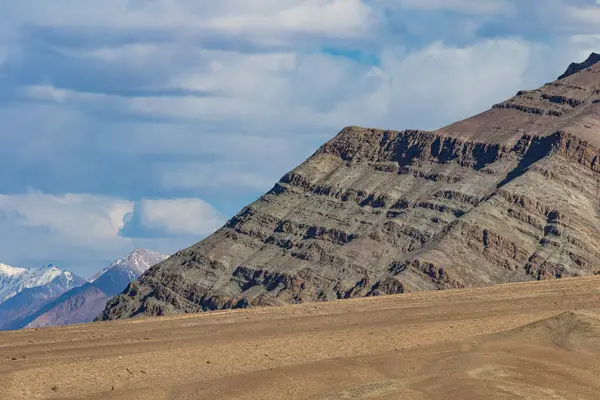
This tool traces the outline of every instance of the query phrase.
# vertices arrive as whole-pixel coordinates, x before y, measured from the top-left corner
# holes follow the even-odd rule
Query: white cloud
[[[52,195],[36,191],[23,194],[0,195],[0,251],[2,262],[28,268],[54,263],[79,275],[85,277],[98,270],[109,261],[125,255],[133,249],[132,239],[118,237],[118,233],[123,225],[123,218],[133,207],[133,203],[122,199],[84,194],[74,194]]]
[[[250,2],[243,0],[227,0],[216,2],[202,2],[187,0],[159,0],[138,2],[135,6],[131,0],[106,0],[91,6],[74,0],[56,0],[51,3],[43,0],[21,0],[7,9],[6,21],[10,26],[36,25],[48,27],[63,27],[94,29],[138,29],[167,30],[177,32],[183,35],[194,33],[210,35],[244,34],[248,40],[272,43],[281,42],[288,35],[300,34],[321,35],[329,37],[356,37],[364,34],[377,23],[372,10],[361,0],[254,0]]]
[[[600,8],[597,3],[596,6],[579,6],[569,5],[564,7],[562,17],[566,23],[571,22],[581,24],[578,28],[581,29],[585,29],[591,27],[597,32],[600,25]]]
[[[142,200],[136,206],[135,212],[142,226],[149,230],[158,230],[165,232],[166,236],[173,235],[206,235],[212,233],[223,224],[224,218],[208,203],[200,199],[191,198],[189,199],[153,200]]]
[[[389,42],[388,12],[425,11],[429,12],[452,11],[477,18],[480,23],[490,16],[498,17],[499,26],[520,25],[519,31],[542,29],[547,32],[597,30],[600,8],[589,0],[589,4],[564,0],[320,0],[221,0],[217,2],[189,0],[108,0],[95,4],[71,0],[19,0],[6,9],[0,20],[0,37],[15,36],[14,31],[24,27],[97,30],[100,35],[109,31],[143,32],[160,31],[173,33],[175,40],[198,44],[216,38],[220,40],[230,38],[268,45],[292,44],[310,37],[325,39],[349,39],[364,40],[367,36],[377,40],[373,43]],[[415,21],[432,33],[439,27],[429,25],[426,20]],[[98,51],[96,56],[111,58],[114,54]],[[131,45],[133,51],[145,51],[144,46]],[[462,23],[475,22],[475,18],[467,21],[462,19]],[[404,22],[410,24],[410,14]]]
[[[229,196],[239,191],[252,196],[268,190],[277,179],[312,153],[317,147],[346,125],[360,125],[391,129],[433,129],[480,112],[524,89],[535,87],[558,76],[571,61],[580,59],[582,50],[593,47],[593,36],[579,36],[554,48],[515,38],[480,41],[472,45],[457,47],[437,42],[417,51],[409,52],[401,48],[386,47],[379,56],[379,66],[372,66],[347,58],[315,53],[290,52],[245,54],[234,51],[197,50],[198,60],[183,67],[167,81],[155,81],[166,89],[185,89],[207,91],[207,95],[122,96],[80,92],[45,86],[29,88],[25,92],[33,98],[56,101],[61,110],[85,111],[98,117],[92,127],[80,126],[66,127],[66,131],[77,130],[78,136],[64,139],[108,156],[145,162],[144,179],[154,185],[153,189],[183,197]],[[115,114],[120,117],[124,114],[132,118],[161,117],[168,118],[165,123],[129,122],[125,123],[109,122]],[[49,144],[35,153],[35,157],[54,158]],[[152,67],[152,58],[144,56],[139,68]],[[158,58],[161,47],[157,46],[153,50]],[[60,127],[54,120],[44,124]],[[42,137],[31,143],[44,143]]]
[[[485,110],[500,100],[513,94],[524,84],[524,75],[531,60],[532,44],[518,39],[503,39],[483,41],[463,48],[451,47],[438,43],[431,44],[421,51],[399,56],[392,51],[387,52],[383,55],[381,68],[387,77],[373,96],[386,108],[386,116],[388,121],[402,109],[401,116],[394,122],[394,126],[403,122],[401,118],[407,120],[413,115],[422,116],[426,115],[438,125]],[[429,125],[429,129],[437,127]]]
[[[355,37],[368,34],[370,29],[375,26],[376,20],[371,9],[360,0],[306,0],[295,2],[290,6],[271,12],[262,10],[258,13],[218,16],[206,22],[205,26],[219,31],[237,34],[250,33],[254,35],[260,35],[265,39],[274,32],[287,32],[321,34],[325,36],[342,37]],[[274,43],[278,39],[272,39]]]
[[[27,267],[34,267],[40,264],[55,263],[85,277],[102,268],[105,263],[125,255],[136,247],[151,246],[165,252],[173,252],[190,245],[222,224],[223,220],[210,204],[198,199],[143,200],[137,204],[131,201],[113,197],[87,194],[68,194],[54,195],[33,191],[23,194],[0,195],[0,251],[2,262]],[[135,229],[160,230],[163,234],[160,239],[141,239],[122,236],[121,232],[126,227],[127,217],[137,211],[142,224]]]
[[[33,228],[44,228],[71,241],[89,244],[96,240],[114,239],[123,226],[123,217],[133,209],[133,203],[125,200],[102,196],[95,196],[87,194],[66,194],[58,196],[46,194],[39,192],[31,192],[26,194],[6,195],[0,195],[0,212],[13,221],[18,227]]]
[[[426,10],[430,11],[439,10],[452,10],[470,13],[497,13],[506,11],[510,9],[512,5],[512,0],[379,0],[378,4],[387,6],[391,8],[396,7],[401,7]]]
[[[223,218],[209,203],[197,198],[142,200],[136,204],[130,201],[112,197],[81,194],[50,195],[36,191],[25,194],[0,195],[0,213],[7,219],[12,221],[14,225],[23,228],[42,228],[73,242],[81,244],[90,244],[98,240],[120,240],[119,234],[125,225],[125,217],[135,211],[143,226],[148,229],[163,229],[167,236],[174,234],[189,234],[204,235],[212,232],[223,223]]]
[[[210,60],[208,68],[194,67],[175,76],[165,87],[206,91],[215,94],[127,97],[66,91],[59,88],[36,87],[27,89],[26,93],[32,98],[48,98],[63,102],[72,107],[105,110],[109,109],[140,116],[159,116],[178,119],[193,119],[204,122],[229,120],[242,127],[247,123],[269,125],[275,124],[291,129],[295,126],[306,125],[328,130],[333,134],[337,129],[350,124],[366,125],[373,124],[381,127],[402,129],[416,124],[426,116],[427,128],[450,122],[454,119],[481,111],[519,90],[525,84],[525,75],[532,62],[545,56],[537,45],[520,39],[483,40],[470,46],[456,47],[434,42],[420,51],[406,53],[402,49],[386,48],[380,55],[380,66],[368,66],[346,58],[314,53],[256,54],[249,55],[235,52],[211,52],[211,57],[201,58],[205,61]],[[286,131],[278,130],[278,135],[285,135]]]
[[[58,88],[50,84],[44,84],[38,85],[27,86],[23,88],[22,93],[23,97],[30,100],[45,101],[60,103],[70,103],[73,105],[81,106],[85,104],[92,105],[99,105],[107,101],[115,102],[120,100],[120,96],[112,96],[99,93],[91,93],[83,92],[67,89]]]
[[[136,64],[145,63],[154,60],[155,62],[158,56],[165,56],[165,46],[159,46],[155,44],[126,44],[116,47],[102,47],[88,51],[78,52],[66,52],[66,54],[82,57],[88,57],[114,63],[127,64]]]
[[[585,60],[592,52],[600,53],[600,34],[589,34],[585,35],[574,35],[569,38],[569,41],[571,45],[572,52],[578,56],[571,61],[577,62]]]
[[[298,57],[297,53],[265,53],[243,54],[235,52],[203,50],[198,52],[199,63],[191,66],[188,70],[172,78],[170,82],[165,83],[167,87],[210,92],[228,96],[236,94],[243,94],[256,97],[264,96],[265,92],[258,91],[266,89],[264,85],[265,81],[270,81],[270,87],[277,88],[282,84],[280,76],[294,71],[297,67]]]
[[[71,91],[56,88],[51,85],[36,85],[24,88],[23,93],[26,98],[33,100],[48,101],[52,101],[56,102],[61,103],[65,102],[71,93]]]
[[[247,189],[264,192],[272,187],[275,183],[275,179],[269,179],[255,173],[240,171],[234,171],[222,170],[222,167],[217,164],[187,164],[179,165],[175,164],[167,166],[161,173],[160,183],[166,190],[175,189],[194,189],[209,188],[218,189],[231,188],[235,190],[242,189]]]

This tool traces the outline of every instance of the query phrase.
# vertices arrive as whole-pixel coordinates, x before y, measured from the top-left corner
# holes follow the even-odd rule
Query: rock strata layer
[[[99,319],[115,319],[143,315],[160,315],[221,309],[331,300],[419,291],[482,286],[501,283],[600,274],[600,63],[572,69],[561,79],[536,90],[525,91],[479,115],[432,132],[418,131],[393,131],[347,127],[300,166],[285,175],[266,195],[249,205],[213,235],[150,269],[109,303]]]

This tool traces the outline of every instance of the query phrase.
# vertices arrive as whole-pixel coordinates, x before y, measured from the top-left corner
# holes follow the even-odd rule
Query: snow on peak
[[[163,261],[169,257],[168,255],[145,249],[140,249],[138,248],[126,256],[120,259],[115,261],[102,270],[91,278],[89,282],[93,282],[101,276],[112,269],[117,268],[126,270],[129,274],[132,281],[141,275],[151,267]]]
[[[0,277],[4,276],[7,277],[12,276],[12,277],[21,275],[25,274],[29,270],[22,268],[12,267],[12,266],[0,263]]]
[[[60,277],[62,281],[61,283],[67,287],[72,287],[76,282],[75,276],[71,273],[60,269],[52,264],[38,269],[29,269],[12,267],[4,264],[0,264],[0,303],[5,301],[14,296],[23,290],[49,284],[56,279]]]

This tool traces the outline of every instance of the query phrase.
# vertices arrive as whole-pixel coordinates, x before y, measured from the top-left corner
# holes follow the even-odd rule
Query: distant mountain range
[[[0,303],[2,303],[26,289],[44,286],[54,282],[55,290],[61,290],[58,288],[63,287],[67,290],[80,284],[85,281],[70,272],[61,270],[52,264],[47,267],[36,269],[32,269],[18,268],[3,264],[0,264]]]
[[[124,290],[130,282],[136,279],[150,267],[166,259],[168,255],[144,249],[137,249],[128,255],[112,263],[96,274],[88,281],[52,265],[38,269],[15,268],[0,263],[0,330],[6,330],[63,325],[90,322],[101,313],[109,299]]]

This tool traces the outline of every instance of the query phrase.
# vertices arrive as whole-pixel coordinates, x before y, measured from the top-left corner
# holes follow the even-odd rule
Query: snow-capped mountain
[[[3,264],[0,264],[0,303],[2,303],[26,289],[47,285],[56,280],[54,291],[64,287],[65,291],[82,284],[80,279],[70,272],[62,270],[53,265],[37,269],[32,269],[18,268]],[[62,294],[58,292],[57,296]]]
[[[113,296],[123,291],[130,282],[136,279],[147,270],[154,265],[159,263],[170,256],[145,249],[137,249],[128,255],[112,263],[90,279],[91,283],[108,295]]]
[[[102,270],[90,278],[90,282],[94,282],[103,275],[110,270],[117,271],[115,270],[124,271],[129,278],[129,281],[136,279],[147,270],[154,265],[159,263],[170,256],[145,249],[135,249],[133,252],[122,258],[112,263]]]
[[[7,298],[0,305],[0,329],[9,329],[20,321],[41,308],[44,304],[57,298],[64,293],[84,284],[85,280],[67,271],[63,271],[54,266],[50,266],[35,270],[3,268],[11,273],[9,277],[4,276],[3,284],[0,288]]]
[[[90,281],[79,287],[73,288],[59,297],[45,304],[26,317],[12,323],[3,329],[18,329],[26,327],[31,328],[52,326],[91,322],[103,311],[108,300],[124,290],[130,282],[136,279],[149,268],[170,256],[145,249],[137,249],[123,258],[112,263],[90,279]]]

